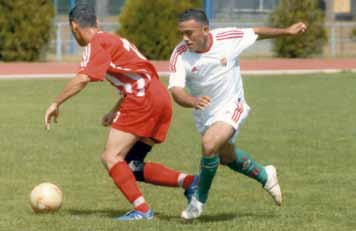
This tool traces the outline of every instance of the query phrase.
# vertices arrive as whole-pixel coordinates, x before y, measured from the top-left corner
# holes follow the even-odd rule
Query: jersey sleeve
[[[244,29],[239,29],[242,33],[242,38],[237,40],[236,48],[237,55],[241,54],[242,52],[243,51],[249,47],[254,44],[257,39],[258,36],[257,35],[252,28],[248,28]]]
[[[111,60],[109,53],[100,46],[100,44],[93,42],[95,43],[89,43],[85,48],[83,52],[82,63],[81,61],[80,67],[79,74],[83,74],[88,75],[92,82],[93,81],[100,81],[104,80],[105,76],[106,73],[109,67]]]
[[[180,87],[184,88],[186,83],[186,72],[184,66],[183,60],[181,55],[174,52],[172,55],[170,62],[170,72],[168,88],[169,89],[173,87]]]

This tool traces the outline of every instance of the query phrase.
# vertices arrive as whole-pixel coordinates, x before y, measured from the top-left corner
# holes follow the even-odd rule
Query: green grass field
[[[0,87],[0,215],[0,231],[45,231],[148,230],[212,230],[216,231],[229,230],[247,231],[256,230],[290,230],[314,231],[355,230],[356,224],[356,167],[356,76],[350,72],[341,74],[290,76],[248,77],[244,79],[247,101],[253,109],[236,143],[264,164],[272,163],[278,167],[285,203],[281,208],[276,207],[266,192],[255,182],[221,166],[215,179],[203,217],[188,223],[180,219],[180,212],[186,205],[182,190],[140,184],[142,191],[156,213],[155,220],[128,223],[113,221],[111,217],[127,212],[131,207],[115,187],[102,166],[99,157],[105,142],[107,130],[99,125],[101,117],[115,102],[116,91],[107,84],[94,83],[83,92],[63,105],[59,121],[49,132],[44,130],[44,112],[51,101],[63,87],[67,80],[0,80]],[[197,173],[200,153],[199,137],[195,130],[190,110],[175,107],[173,123],[167,141],[153,150],[148,160],[160,162],[178,170]],[[56,214],[34,215],[29,205],[29,193],[34,185],[46,181],[53,182],[60,186],[65,196],[63,207]]]

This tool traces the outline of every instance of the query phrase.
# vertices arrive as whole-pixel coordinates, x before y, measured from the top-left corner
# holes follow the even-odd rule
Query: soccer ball
[[[48,213],[57,211],[60,208],[62,204],[63,198],[63,194],[59,187],[52,183],[51,183],[45,182],[47,183],[42,183],[34,187],[30,195],[30,203],[32,208],[35,213]]]

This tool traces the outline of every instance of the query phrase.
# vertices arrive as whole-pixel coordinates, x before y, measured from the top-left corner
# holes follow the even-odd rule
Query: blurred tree
[[[148,58],[157,60],[162,59],[169,59],[171,53],[175,46],[181,39],[177,29],[177,18],[180,13],[189,8],[203,8],[203,0],[130,0],[125,2],[124,6],[122,7],[119,19],[120,27],[117,33],[121,36],[126,38],[135,44],[140,51]]]
[[[327,41],[327,37],[324,22],[324,14],[319,8],[319,0],[280,0],[277,8],[271,13],[271,22],[273,27],[286,27],[292,24],[300,21],[306,23],[308,26],[307,32],[302,35],[294,37],[286,37],[273,40],[274,45],[273,49],[279,57],[287,57],[291,58],[304,57],[309,57],[317,54],[321,54],[324,46]]]
[[[52,0],[33,0],[29,1],[21,0],[0,0],[0,61],[33,61],[39,59],[42,51],[44,51],[47,47],[50,37],[52,22],[54,15],[54,10],[52,4]]]
[[[353,28],[351,32],[351,39],[354,41],[356,41],[356,28]]]

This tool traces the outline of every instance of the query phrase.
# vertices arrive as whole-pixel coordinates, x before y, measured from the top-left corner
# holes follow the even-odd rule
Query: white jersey
[[[240,74],[240,67],[238,57],[242,51],[252,45],[256,41],[257,36],[252,28],[245,29],[231,28],[221,28],[210,31],[209,35],[212,39],[212,44],[206,52],[198,53],[190,51],[183,41],[176,47],[172,54],[170,62],[170,71],[171,71],[168,88],[177,87],[187,88],[192,96],[208,96],[212,99],[209,106],[203,110],[195,110],[196,121],[200,116],[200,120],[207,120],[223,109],[227,105],[232,103],[245,102],[243,86]]]

